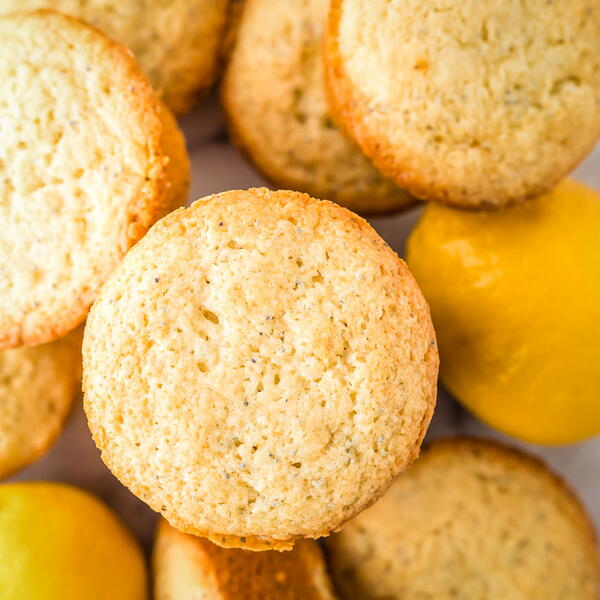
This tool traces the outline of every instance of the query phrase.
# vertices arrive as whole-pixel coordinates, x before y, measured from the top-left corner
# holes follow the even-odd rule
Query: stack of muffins
[[[504,210],[547,193],[577,165],[600,137],[600,1],[572,0],[487,3],[446,0],[280,0],[85,1],[0,0],[0,325],[0,475],[5,477],[40,457],[57,437],[82,384],[88,426],[107,466],[120,482],[160,515],[153,558],[154,595],[159,600],[259,598],[590,600],[598,598],[599,568],[593,526],[570,489],[535,458],[495,442],[465,438],[434,441],[419,453],[435,407],[439,358],[428,302],[407,266],[364,219],[356,215],[404,210],[424,200],[471,210]],[[282,190],[256,189],[227,191],[198,200],[186,209],[190,164],[177,120],[223,71],[221,95],[231,137],[260,172]],[[133,593],[114,590],[110,599],[147,597],[143,580]],[[54,590],[32,600],[66,597]],[[98,597],[91,589],[70,597]],[[20,568],[30,559],[15,555]]]

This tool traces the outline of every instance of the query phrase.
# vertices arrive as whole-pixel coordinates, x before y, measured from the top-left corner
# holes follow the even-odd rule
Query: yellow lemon
[[[138,545],[112,512],[96,498],[73,487],[56,483],[28,482],[0,484],[0,599],[5,600],[142,600],[147,597],[145,564]]]
[[[578,441],[600,432],[600,194],[572,181],[564,181],[554,191],[535,200],[497,212],[468,213],[434,204],[427,206],[408,243],[408,263],[430,304],[439,344],[441,379],[450,392],[486,423],[510,435],[535,443],[556,444]]]

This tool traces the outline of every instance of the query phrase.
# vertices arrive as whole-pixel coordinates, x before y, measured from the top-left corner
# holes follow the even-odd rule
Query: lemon
[[[110,510],[94,497],[73,487],[56,483],[29,482],[0,484],[0,599],[5,600],[141,600],[146,598],[146,575],[143,557],[135,541]]]
[[[498,212],[467,213],[430,203],[408,241],[408,263],[430,304],[440,350],[440,373],[442,381],[452,394],[484,422],[512,436],[534,443],[557,444],[579,441],[600,432],[600,194],[572,181],[564,181],[554,191],[535,200]]]

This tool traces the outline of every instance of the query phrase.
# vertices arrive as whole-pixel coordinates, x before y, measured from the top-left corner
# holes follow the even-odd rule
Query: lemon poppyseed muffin
[[[434,407],[438,358],[428,307],[404,263],[364,220],[339,206],[295,192],[257,189],[227,192],[203,199],[162,219],[125,258],[104,287],[88,318],[84,339],[84,379],[85,407],[91,431],[107,465],[125,485],[181,531],[211,538],[219,545],[253,548],[290,548],[296,538],[325,536],[373,502],[416,455]]]

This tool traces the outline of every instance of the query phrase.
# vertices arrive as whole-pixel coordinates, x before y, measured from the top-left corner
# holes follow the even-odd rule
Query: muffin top
[[[381,212],[395,210],[412,205],[416,200],[376,170],[355,144],[337,128],[329,110],[324,83],[322,46],[329,2],[325,0],[248,0],[243,6],[222,88],[224,104],[233,138],[262,172],[279,186],[306,192],[316,197],[329,199],[358,212]]]
[[[79,21],[48,10],[0,17],[0,121],[2,140],[0,155],[0,347],[40,344],[60,337],[82,321],[100,285],[128,249],[163,211],[166,197],[164,176],[167,162],[162,152],[159,107],[151,88],[128,50]]]
[[[591,523],[568,488],[537,459],[493,442],[473,439],[448,439],[434,442],[405,474],[399,477],[382,499],[326,541],[335,581],[345,599],[376,599],[433,598],[443,600],[459,598],[497,600],[514,599],[541,600],[596,600],[599,582],[598,559]]]
[[[600,0],[536,0],[492,2],[433,0],[333,0],[330,14],[326,55],[328,80],[334,107],[345,127],[382,172],[417,196],[469,208],[494,208],[541,194],[552,187],[584,157],[600,135]]]
[[[159,222],[126,257],[106,283],[90,314],[84,338],[84,376],[85,406],[90,428],[108,466],[127,486],[180,530],[206,536],[224,546],[289,547],[295,538],[324,536],[374,501],[416,455],[434,406],[438,358],[428,307],[404,263],[363,219],[336,205],[294,192],[255,189],[217,194],[171,214]]]

